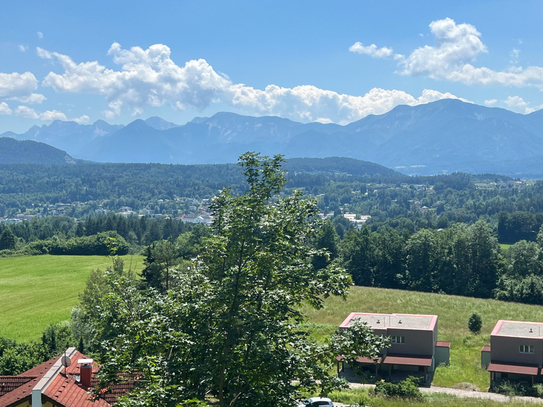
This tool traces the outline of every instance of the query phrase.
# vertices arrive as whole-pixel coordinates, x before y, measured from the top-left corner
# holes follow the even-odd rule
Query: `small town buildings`
[[[527,322],[499,320],[490,335],[490,346],[483,347],[481,354],[481,363],[490,373],[490,385],[491,389],[498,382],[503,379],[523,381],[533,384],[542,381],[543,353],[543,323],[537,322]]]
[[[376,377],[390,377],[394,371],[400,371],[421,372],[426,382],[439,364],[449,364],[449,342],[438,341],[438,315],[402,314],[385,314],[352,312],[340,326],[340,329],[347,329],[355,323],[366,323],[375,333],[391,337],[391,344],[389,348],[383,350],[376,361],[367,358],[359,357],[359,363],[375,372]],[[339,363],[343,363],[340,356],[337,363],[339,372]]]
[[[112,386],[111,392],[105,393],[93,401],[90,391],[97,382],[94,376],[100,368],[93,360],[89,359],[74,348],[68,348],[65,354],[47,361],[17,376],[0,376],[0,407],[109,407],[113,405],[118,397],[127,393],[134,385],[134,380],[127,380]],[[70,362],[63,364],[63,359]]]

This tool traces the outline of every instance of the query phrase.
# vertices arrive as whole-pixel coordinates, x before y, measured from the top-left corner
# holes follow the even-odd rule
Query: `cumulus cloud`
[[[13,73],[9,74],[5,73],[0,73],[0,99],[15,100],[25,103],[40,103],[46,99],[44,95],[32,93],[38,87],[38,82],[34,75],[28,71],[22,74],[18,73]]]
[[[488,99],[490,100],[485,100],[484,103],[486,106],[492,106],[496,104],[497,103],[497,99]]]
[[[433,90],[425,90],[418,99],[403,91],[374,88],[363,96],[355,96],[342,94],[308,85],[291,88],[284,88],[273,85],[269,85],[263,90],[256,89],[239,84],[231,87],[233,94],[231,103],[246,113],[255,114],[277,115],[299,121],[307,122],[318,121],[324,123],[333,123],[346,124],[358,120],[370,114],[384,114],[399,105],[409,105],[413,106],[437,100],[457,97],[448,93],[444,94]]]
[[[36,33],[38,37],[40,40],[43,39],[43,33],[39,31]]]
[[[529,106],[529,103],[524,101],[522,97],[516,96],[509,96],[504,102],[511,110],[520,113],[527,114],[531,113],[535,111],[539,108],[541,108],[541,106],[537,108],[533,108]]]
[[[19,45],[18,48],[20,51],[21,52],[26,52],[28,49],[28,47],[24,45]]]
[[[89,121],[89,117],[86,115],[77,118],[69,119],[67,117],[63,112],[56,110],[50,110],[39,113],[33,109],[23,105],[20,105],[15,110],[15,114],[22,117],[32,119],[37,119],[45,121],[61,120],[62,121],[74,121],[78,123],[84,123]]]
[[[76,63],[68,56],[38,48],[37,53],[41,58],[55,60],[64,69],[62,73],[50,72],[41,83],[45,86],[51,87],[57,92],[90,93],[104,96],[110,108],[102,112],[108,120],[120,114],[123,108],[129,108],[135,114],[139,114],[148,106],[161,106],[166,103],[177,109],[192,107],[203,110],[211,104],[218,102],[227,104],[247,114],[275,115],[305,122],[313,121],[343,123],[349,123],[370,114],[382,114],[400,104],[414,105],[445,98],[456,98],[452,95],[426,89],[419,98],[398,90],[373,89],[364,96],[346,95],[308,85],[286,88],[270,84],[263,90],[240,84],[235,84],[225,75],[217,72],[204,59],[188,61],[181,67],[170,58],[171,50],[166,45],[156,44],[145,50],[139,47],[124,49],[117,43],[113,43],[108,52],[114,63],[120,66],[119,70],[108,69],[96,61]]]
[[[364,46],[362,42],[357,42],[349,48],[350,52],[369,55],[373,58],[385,58],[389,57],[393,55],[393,49],[388,47],[378,48],[374,43],[368,46]]]
[[[482,35],[473,25],[465,23],[457,24],[451,17],[429,23],[430,31],[434,38],[436,44],[419,47],[406,56],[398,58],[398,73],[402,75],[423,76],[439,80],[444,80],[463,83],[469,85],[496,85],[522,87],[530,86],[543,89],[543,67],[531,66],[525,68],[513,66],[501,71],[496,71],[487,67],[476,67],[474,64],[478,56],[489,51],[481,39]],[[511,64],[517,64],[520,51],[515,48],[510,52]],[[371,50],[368,50],[367,54],[371,55]]]
[[[12,113],[12,111],[7,104],[8,103],[2,102],[0,104],[0,115],[11,115]]]

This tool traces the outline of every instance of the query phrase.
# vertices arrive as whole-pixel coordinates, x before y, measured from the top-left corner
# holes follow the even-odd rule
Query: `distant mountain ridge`
[[[58,149],[46,144],[29,140],[20,141],[7,137],[0,137],[0,164],[34,164],[59,165],[76,164],[76,160],[69,155],[64,151]]]
[[[257,151],[267,155],[282,153],[288,158],[297,157],[320,158],[338,156],[373,162],[410,174],[431,174],[461,171],[480,173],[499,172],[508,175],[543,174],[543,110],[524,115],[499,108],[490,108],[451,99],[447,99],[416,106],[398,106],[384,115],[371,115],[347,125],[312,123],[305,124],[278,117],[253,117],[221,112],[209,118],[198,117],[184,125],[177,125],[156,117],[135,121],[125,126],[111,125],[101,120],[89,125],[56,121],[48,126],[34,127],[24,134],[4,133],[8,137],[41,141],[66,151],[72,156],[98,162],[150,162],[179,164],[234,163],[239,155],[247,151]]]

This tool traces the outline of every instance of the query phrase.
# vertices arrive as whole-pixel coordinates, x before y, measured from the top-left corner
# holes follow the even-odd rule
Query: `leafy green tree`
[[[405,246],[406,272],[406,280],[409,288],[414,290],[427,291],[432,291],[434,284],[436,270],[437,250],[437,246],[433,231],[425,229],[423,229],[410,237]]]
[[[328,265],[335,259],[338,257],[338,242],[339,238],[334,227],[330,221],[326,221],[323,225],[319,234],[316,241],[316,249],[323,249],[328,251],[328,257],[322,256],[315,256],[313,260],[313,264],[316,269],[320,269],[324,268]]]
[[[374,284],[374,277],[373,273],[375,250],[371,234],[368,227],[364,227],[361,231],[353,230],[347,233],[342,245],[342,258],[343,264],[346,270],[352,277],[356,285],[371,286]]]
[[[137,388],[131,397],[118,400],[120,406],[151,405],[159,407],[185,405],[194,400],[204,401],[211,394],[220,406],[266,407],[271,406],[290,407],[301,394],[301,389],[327,391],[341,384],[330,369],[337,354],[375,357],[386,343],[384,339],[373,334],[365,327],[354,327],[353,332],[338,333],[329,343],[319,345],[310,340],[300,325],[305,320],[300,306],[322,307],[323,299],[330,295],[345,296],[352,279],[334,265],[318,270],[312,266],[313,256],[326,256],[325,250],[314,250],[308,243],[314,239],[319,227],[315,202],[304,198],[299,191],[285,197],[278,197],[285,181],[281,167],[282,157],[267,158],[248,152],[239,159],[248,184],[246,192],[236,197],[225,189],[211,203],[214,219],[212,233],[193,270],[180,269],[174,273],[179,284],[163,294],[159,293],[151,297],[109,274],[110,293],[102,299],[99,323],[105,339],[101,360],[107,361],[101,371],[102,385],[118,379],[118,369],[144,376],[144,386]]]
[[[10,250],[15,249],[17,239],[9,227],[6,227],[0,235],[0,250]]]

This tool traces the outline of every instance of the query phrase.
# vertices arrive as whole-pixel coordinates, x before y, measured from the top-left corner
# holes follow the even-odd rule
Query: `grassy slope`
[[[86,281],[92,269],[98,268],[103,269],[111,265],[111,259],[103,256],[55,256],[46,255],[28,257],[0,258],[0,335],[19,341],[38,339],[46,326],[53,323],[69,319],[71,310],[78,300],[78,294],[84,289]],[[142,267],[142,256],[123,256],[126,268],[132,263],[132,268],[140,271]]]
[[[539,306],[502,302],[493,300],[444,295],[362,287],[353,287],[347,300],[332,298],[326,300],[324,310],[306,310],[310,322],[315,325],[316,334],[333,331],[351,312],[414,313],[427,314],[436,314],[440,317],[438,321],[439,340],[451,341],[451,364],[447,367],[438,367],[432,384],[439,386],[454,387],[456,383],[466,382],[473,383],[483,390],[488,389],[489,373],[480,367],[480,351],[482,346],[490,344],[490,334],[498,319],[533,321],[543,321],[543,307]],[[467,319],[472,312],[478,312],[483,318],[483,327],[480,335],[472,335],[467,328]]]

